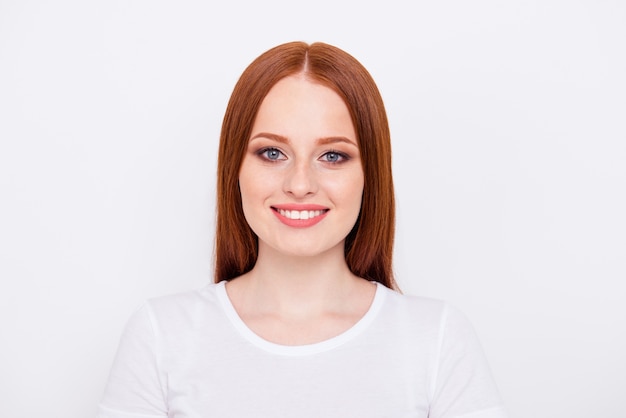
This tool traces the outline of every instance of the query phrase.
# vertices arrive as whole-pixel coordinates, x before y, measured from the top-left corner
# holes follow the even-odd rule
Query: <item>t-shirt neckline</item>
[[[242,337],[255,346],[261,349],[274,354],[288,356],[302,356],[315,354],[331,350],[353,339],[369,327],[376,317],[384,301],[386,293],[384,285],[374,282],[377,286],[374,297],[368,310],[353,326],[340,334],[323,341],[311,344],[291,346],[278,344],[267,340],[254,333],[245,323],[240,317],[232,304],[226,290],[226,280],[216,283],[216,295],[226,315],[236,330]]]

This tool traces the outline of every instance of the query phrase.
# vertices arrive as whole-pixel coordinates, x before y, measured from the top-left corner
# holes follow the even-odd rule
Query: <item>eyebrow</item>
[[[317,139],[317,145],[324,145],[343,142],[354,146],[358,148],[358,145],[352,140],[346,137],[342,136],[333,136],[329,137],[324,137]],[[287,144],[291,143],[287,137],[281,135],[270,133],[262,132],[257,134],[250,138],[250,142],[258,138],[265,138],[273,140],[282,143]]]
[[[257,134],[250,138],[249,142],[251,142],[256,139],[261,138],[265,138],[273,140],[278,142],[287,144],[290,142],[287,137],[285,137],[281,135],[263,132]]]

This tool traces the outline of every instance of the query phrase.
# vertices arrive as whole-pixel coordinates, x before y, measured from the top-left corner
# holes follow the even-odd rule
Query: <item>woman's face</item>
[[[307,80],[300,75],[283,78],[270,91],[262,103],[255,121],[239,174],[239,182],[244,213],[247,221],[259,240],[259,252],[271,249],[287,255],[312,256],[329,251],[344,251],[344,240],[353,227],[359,214],[364,183],[364,177],[355,130],[347,107],[339,95],[329,88]]]

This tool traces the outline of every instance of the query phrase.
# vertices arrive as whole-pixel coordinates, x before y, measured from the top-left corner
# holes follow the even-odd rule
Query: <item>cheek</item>
[[[354,195],[354,199],[356,207],[355,208],[358,214],[359,213],[362,205],[362,199],[364,188],[364,177],[361,171],[359,178],[355,179],[353,186],[352,187]]]
[[[246,163],[245,159],[239,173],[239,188],[244,211],[246,215],[256,207],[262,206],[264,202],[273,192],[276,187],[276,179],[268,171],[263,169],[251,162]]]
[[[364,179],[361,173],[356,173],[352,176],[346,176],[339,181],[335,178],[330,180],[327,184],[327,189],[332,197],[338,204],[340,201],[343,206],[356,208],[359,209],[361,205],[362,195],[364,188]]]
[[[254,176],[249,175],[245,170],[241,170],[239,177],[239,190],[241,198],[242,208],[244,217],[249,227],[253,230],[255,234],[258,234],[257,227],[259,215],[258,214],[258,209],[260,197],[258,187],[254,181]]]
[[[242,204],[244,212],[247,215],[248,212],[254,204],[255,201],[258,200],[260,194],[258,189],[251,180],[251,178],[247,178],[244,176],[240,176],[239,182],[239,186],[241,197]]]
[[[244,168],[240,171],[239,178],[239,185],[243,198],[243,194],[255,196],[256,195],[261,195],[266,191],[270,189],[273,182],[272,178],[261,171],[248,168]]]
[[[239,173],[239,188],[241,196],[244,212],[246,212],[246,207],[249,201],[254,200],[254,193],[258,190],[258,186],[255,183],[255,177],[252,169],[249,163],[244,160]]]

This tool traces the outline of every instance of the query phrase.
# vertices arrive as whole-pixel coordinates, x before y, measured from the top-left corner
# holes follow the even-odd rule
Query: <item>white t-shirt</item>
[[[238,316],[226,293],[224,281],[192,292],[152,299],[134,313],[124,332],[99,411],[98,418],[146,418],[305,417],[478,418],[506,418],[505,413],[478,341],[471,326],[462,314],[440,301],[402,295],[379,284],[371,307],[361,320],[344,333],[323,342],[299,346],[283,346],[266,341],[252,332]]]

